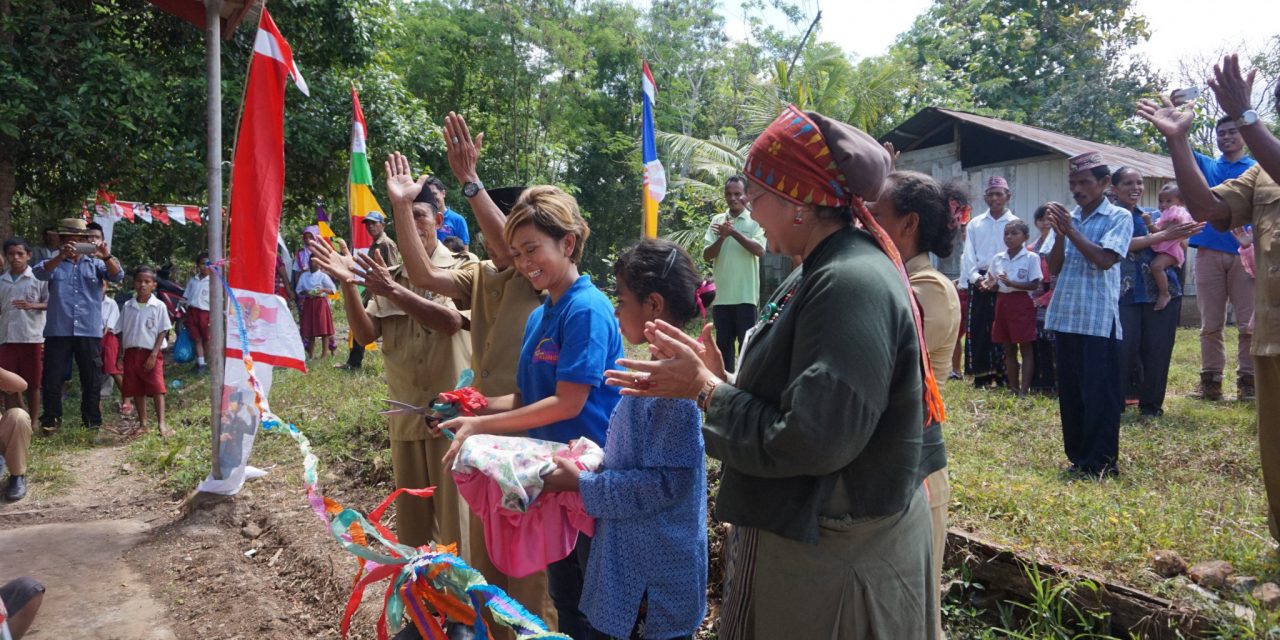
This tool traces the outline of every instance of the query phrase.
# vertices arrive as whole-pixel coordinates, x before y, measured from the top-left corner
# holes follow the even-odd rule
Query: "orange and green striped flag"
[[[354,113],[351,143],[351,164],[348,194],[349,211],[352,229],[352,250],[367,250],[373,241],[363,226],[363,219],[370,211],[386,215],[371,191],[372,175],[366,152],[367,129],[359,100],[358,94],[353,86],[352,93]]]

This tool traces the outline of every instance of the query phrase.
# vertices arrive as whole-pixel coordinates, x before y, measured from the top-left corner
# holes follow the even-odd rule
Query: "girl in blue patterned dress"
[[[593,629],[593,638],[690,638],[699,627],[706,612],[707,555],[705,454],[701,432],[702,416],[694,401],[686,399],[623,397],[610,418],[603,465],[596,473],[581,471],[568,460],[556,460],[561,467],[545,478],[546,490],[580,491],[587,514],[596,518],[596,532],[591,545],[580,607]],[[700,279],[686,251],[667,240],[644,240],[621,255],[616,262],[617,316],[623,336],[633,344],[646,344],[645,323],[659,319],[681,327],[698,314],[695,295]]]

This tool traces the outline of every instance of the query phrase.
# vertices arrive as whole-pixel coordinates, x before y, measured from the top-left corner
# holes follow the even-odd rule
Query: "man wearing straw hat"
[[[122,267],[101,239],[94,239],[83,219],[70,218],[62,220],[58,231],[60,248],[57,254],[32,268],[36,279],[49,282],[49,297],[45,329],[44,368],[42,378],[43,409],[40,420],[43,433],[49,434],[57,430],[61,423],[63,380],[73,357],[80,372],[82,422],[85,427],[96,429],[102,424],[98,393],[102,364],[101,357],[103,281],[120,282],[124,276]]]

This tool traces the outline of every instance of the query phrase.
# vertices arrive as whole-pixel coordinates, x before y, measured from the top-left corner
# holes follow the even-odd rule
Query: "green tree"
[[[893,55],[918,70],[920,81],[914,88],[913,106],[941,106],[976,109],[1001,117],[1111,143],[1146,146],[1150,142],[1132,117],[1134,101],[1153,92],[1161,80],[1145,60],[1131,49],[1149,35],[1145,18],[1134,11],[1130,0],[937,0],[895,44]]]
[[[103,185],[125,199],[153,202],[201,203],[205,201],[205,64],[202,32],[140,0],[46,0],[10,4],[0,0],[0,85],[7,88],[0,96],[0,234],[13,219],[27,235],[56,219],[78,214],[84,201]],[[286,152],[285,229],[300,228],[311,215],[311,204],[317,196],[343,203],[351,119],[350,86],[359,82],[369,115],[373,152],[399,147],[423,155],[441,147],[439,137],[396,73],[389,72],[380,45],[391,40],[397,27],[389,0],[279,0],[270,7],[313,91],[310,99],[288,88],[285,130]],[[203,228],[171,228],[160,234],[122,224],[118,230],[121,257],[128,263],[156,260],[159,255],[190,259],[203,243]],[[248,61],[255,32],[254,25],[243,25],[223,47],[224,159],[231,159]],[[331,207],[337,228],[346,228],[342,207]]]

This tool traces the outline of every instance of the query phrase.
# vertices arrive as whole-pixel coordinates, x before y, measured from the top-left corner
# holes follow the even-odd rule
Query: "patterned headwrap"
[[[892,166],[888,153],[871,136],[860,130],[818,114],[803,112],[790,104],[754,142],[747,157],[745,172],[748,179],[790,202],[825,207],[850,207],[856,219],[893,263],[908,294],[917,331],[923,381],[924,427],[945,421],[945,410],[929,360],[924,338],[921,313],[901,257],[895,245],[864,204],[864,200],[873,200],[879,196]]]

